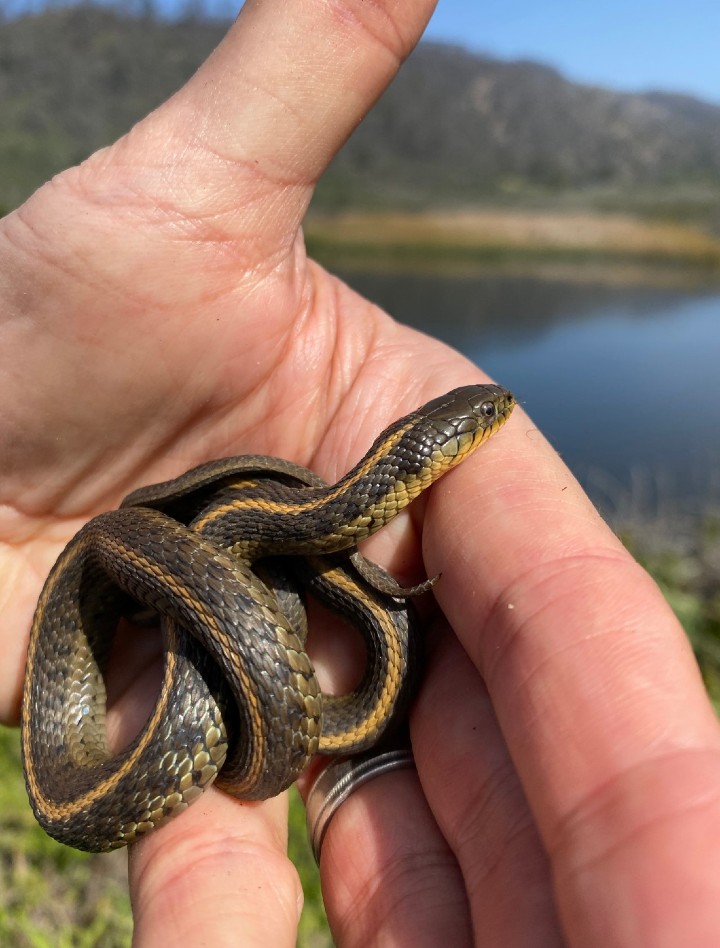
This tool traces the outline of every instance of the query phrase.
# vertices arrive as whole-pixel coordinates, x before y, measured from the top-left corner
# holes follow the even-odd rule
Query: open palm
[[[0,245],[4,273],[12,275],[3,312],[2,336],[4,405],[0,445],[2,459],[2,576],[8,579],[3,634],[7,637],[3,713],[7,720],[16,706],[23,642],[41,582],[62,546],[87,518],[114,505],[131,488],[176,474],[200,461],[237,453],[273,453],[312,465],[330,479],[364,451],[385,422],[476,371],[422,336],[401,328],[305,256],[300,227],[318,172],[358,117],[364,98],[325,142],[289,103],[276,102],[254,86],[253,64],[239,52],[233,36],[181,93],[110,149],[58,177],[3,223]],[[204,90],[211,81],[228,86],[242,107],[204,101]],[[386,81],[411,40],[396,37],[397,50],[387,50]],[[377,76],[366,95],[380,90]]]

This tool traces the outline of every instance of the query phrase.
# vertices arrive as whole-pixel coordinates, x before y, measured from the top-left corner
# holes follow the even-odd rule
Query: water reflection
[[[583,283],[527,277],[461,277],[348,273],[343,278],[400,320],[454,345],[518,395],[531,415],[582,479],[631,487],[641,471],[656,494],[679,501],[708,494],[720,467],[720,288],[679,289]]]

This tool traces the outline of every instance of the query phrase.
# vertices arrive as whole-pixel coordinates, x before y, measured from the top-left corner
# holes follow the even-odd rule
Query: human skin
[[[315,182],[417,41],[433,9],[429,0],[249,0],[222,45],[180,92],[113,146],[53,180],[0,224],[0,600],[3,614],[0,707],[5,722],[17,721],[29,624],[41,584],[58,552],[83,523],[138,485],[164,479],[206,459],[239,453],[268,453],[294,459],[333,481],[356,461],[387,422],[451,387],[485,379],[477,368],[448,347],[400,325],[306,257],[300,228]],[[357,791],[335,816],[323,848],[321,871],[327,909],[337,945],[430,946],[704,946],[720,942],[720,738],[686,638],[656,587],[602,522],[572,476],[520,408],[501,433],[383,532],[372,552],[403,580],[442,573],[429,614],[431,653],[425,680],[410,720],[417,769],[381,777]],[[297,876],[286,856],[286,797],[250,806],[211,789],[180,818],[131,849],[129,865],[137,944],[293,945],[302,898]],[[125,684],[110,726],[127,729],[127,707],[151,700],[156,669],[139,649],[125,662]]]

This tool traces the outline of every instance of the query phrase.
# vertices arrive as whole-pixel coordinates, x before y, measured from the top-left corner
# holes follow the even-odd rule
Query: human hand
[[[4,720],[17,716],[27,632],[41,583],[60,548],[87,518],[115,504],[130,488],[179,473],[196,462],[239,452],[278,454],[308,465],[330,481],[346,470],[388,420],[440,392],[481,378],[475,367],[440,344],[400,326],[305,258],[299,227],[313,187],[333,153],[381,91],[420,34],[433,4],[420,2],[273,5],[249,0],[223,45],[184,89],[119,143],[52,182],[0,225],[1,552],[3,631],[0,697]],[[654,586],[618,545],[547,444],[517,412],[501,436],[433,489],[429,502],[378,536],[375,551],[403,580],[418,576],[420,529],[427,575],[443,572],[436,596],[450,626],[438,619],[432,662],[411,723],[419,775],[395,773],[365,786],[339,811],[328,832],[322,865],[325,896],[338,943],[552,945],[564,938],[571,944],[709,944],[720,925],[714,905],[717,729],[682,632]],[[186,814],[132,849],[130,869],[137,945],[171,941],[277,945],[294,943],[301,892],[285,853],[285,798],[244,806],[211,789]],[[129,698],[151,697],[155,671],[138,657],[125,673],[135,684],[110,723],[120,729]]]
[[[650,577],[633,561],[601,521],[558,457],[517,412],[501,437],[465,468],[433,489],[425,514],[422,539],[427,575],[443,574],[434,591],[443,615],[428,633],[433,646],[424,682],[409,725],[417,772],[402,770],[362,785],[339,809],[328,827],[320,858],[325,904],[338,945],[371,944],[378,930],[387,944],[522,946],[706,946],[718,941],[720,914],[717,904],[718,752],[718,723],[707,699],[686,638]]]

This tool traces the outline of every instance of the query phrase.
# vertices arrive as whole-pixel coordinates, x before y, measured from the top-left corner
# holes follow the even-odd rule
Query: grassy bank
[[[394,267],[432,266],[450,268],[517,263],[526,266],[536,264],[622,265],[667,270],[668,267],[720,275],[720,238],[691,224],[650,220],[625,214],[578,211],[483,209],[474,211],[406,213],[354,212],[332,215],[312,214],[306,222],[305,229],[309,252],[327,266]]]
[[[132,920],[127,885],[127,859],[125,851],[97,855],[81,853],[61,845],[48,837],[35,822],[27,800],[22,773],[18,730],[0,727],[0,769],[4,777],[0,783],[0,945],[11,945],[15,948],[126,948],[131,944]],[[320,892],[319,876],[306,838],[304,810],[299,797],[294,792],[291,798],[289,854],[299,872],[306,898],[297,944],[301,948],[327,948],[331,945]]]
[[[708,512],[700,520],[660,524],[644,521],[625,524],[618,532],[626,546],[653,576],[681,623],[692,644],[707,690],[716,710],[720,715],[720,508]]]

